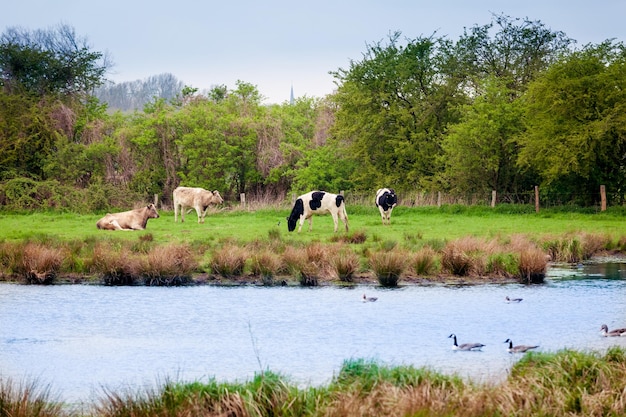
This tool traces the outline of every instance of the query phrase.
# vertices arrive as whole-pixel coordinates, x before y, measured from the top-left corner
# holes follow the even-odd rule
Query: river
[[[601,338],[599,326],[626,327],[626,263],[597,263],[574,268],[550,268],[544,284],[412,285],[389,290],[377,286],[337,287],[228,287],[202,286],[174,287],[112,287],[92,285],[35,286],[0,284],[0,378],[22,381],[38,381],[67,402],[92,401],[102,396],[103,389],[116,391],[153,389],[168,381],[205,381],[211,378],[227,382],[247,381],[262,369],[280,373],[298,385],[316,385],[328,383],[347,359],[372,359],[384,364],[424,367],[481,381],[503,379],[520,355],[507,354],[505,340],[510,337],[514,343],[540,345],[537,350],[549,352],[566,348],[601,351],[612,345],[626,346],[626,338]],[[450,333],[456,333],[459,343],[478,342],[486,345],[480,352],[452,351]],[[521,303],[505,303],[505,296],[524,298]],[[362,294],[379,298],[374,302],[362,302]]]

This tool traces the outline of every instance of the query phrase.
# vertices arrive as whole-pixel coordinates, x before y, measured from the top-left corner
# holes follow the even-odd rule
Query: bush
[[[371,253],[369,257],[369,264],[381,285],[385,287],[396,287],[401,276],[405,272],[407,265],[407,254],[402,251],[395,250],[393,251],[382,251]]]

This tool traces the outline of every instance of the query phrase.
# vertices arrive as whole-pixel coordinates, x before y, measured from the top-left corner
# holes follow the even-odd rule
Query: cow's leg
[[[338,214],[335,212],[331,212],[331,214],[334,224],[334,232],[336,233],[338,230]],[[343,219],[342,220],[343,222]]]
[[[181,222],[181,223],[185,223],[184,222],[185,206],[181,204],[180,208]]]
[[[311,215],[311,217],[310,215],[308,219],[309,223],[309,232],[313,231],[312,230],[312,221],[313,215]]]
[[[197,214],[198,220],[198,224],[203,223],[204,221],[200,207],[196,206],[197,207],[194,207]]]
[[[305,219],[304,215],[301,215],[299,220],[299,224],[298,233],[300,233],[302,229]]]

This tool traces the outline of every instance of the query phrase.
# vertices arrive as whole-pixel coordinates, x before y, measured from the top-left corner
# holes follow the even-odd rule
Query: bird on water
[[[626,336],[626,328],[622,328],[614,329],[609,331],[607,324],[603,324],[600,329],[601,331],[601,335],[605,337]]]
[[[505,299],[507,303],[518,303],[522,301],[524,299],[520,298],[511,298],[508,296],[506,296]]]
[[[363,294],[363,302],[374,302],[379,298],[375,297],[367,297],[366,294]]]
[[[521,345],[513,346],[513,343],[511,339],[507,339],[504,343],[509,343],[507,350],[510,353],[523,353],[529,350],[534,349],[540,347],[537,345]]]
[[[457,340],[457,338],[455,334],[451,334],[447,337],[449,338],[453,338],[453,344],[452,349],[454,350],[467,351],[474,351],[481,350],[485,345],[481,343],[464,343],[460,345],[458,345]]]

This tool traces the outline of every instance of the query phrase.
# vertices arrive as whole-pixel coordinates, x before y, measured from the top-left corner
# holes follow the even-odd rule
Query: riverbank
[[[387,367],[371,360],[355,359],[345,361],[340,371],[328,385],[317,387],[300,387],[291,383],[288,377],[267,370],[259,373],[251,381],[235,383],[212,380],[207,383],[166,381],[160,388],[150,391],[123,392],[107,391],[96,403],[69,407],[55,400],[53,388],[0,379],[0,411],[2,415],[38,417],[72,417],[76,416],[105,417],[172,415],[193,415],[216,416],[230,415],[269,416],[361,416],[452,415],[463,417],[512,415],[521,416],[549,415],[554,416],[621,416],[626,412],[622,382],[626,379],[626,352],[614,346],[603,353],[565,350],[554,353],[528,353],[513,366],[507,379],[500,383],[490,384],[467,381],[457,376],[447,376],[428,369],[409,366]]]
[[[4,233],[0,244],[0,280],[33,284],[89,283],[108,285],[346,285],[378,283],[385,286],[434,282],[541,282],[550,262],[579,263],[604,254],[620,255],[626,252],[626,227],[621,210],[598,213],[545,211],[540,214],[525,212],[526,208],[504,212],[484,207],[396,208],[391,226],[382,226],[379,214],[369,207],[350,207],[350,232],[332,233],[331,217],[315,217],[313,231],[289,234],[283,221],[288,211],[272,209],[212,212],[203,225],[189,220],[183,224],[174,222],[172,213],[162,211],[160,219],[152,219],[145,231],[123,232],[99,231],[94,226],[99,215],[78,215],[67,213],[0,214],[0,225]]]

